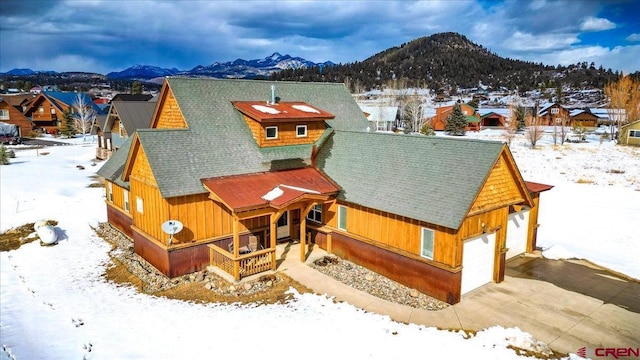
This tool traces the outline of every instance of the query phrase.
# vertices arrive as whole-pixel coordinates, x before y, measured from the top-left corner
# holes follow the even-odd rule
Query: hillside
[[[388,85],[397,79],[408,86],[428,87],[433,89],[470,88],[481,85],[496,89],[502,87],[524,91],[542,87],[556,87],[558,83],[579,88],[602,88],[606,82],[618,76],[611,69],[595,68],[594,64],[582,63],[565,67],[548,65],[505,58],[501,57],[480,45],[473,43],[464,36],[456,33],[448,32],[419,38],[399,46],[390,48],[374,55],[361,62],[342,64],[327,68],[288,69],[272,75],[271,80],[326,81],[348,82],[353,90],[374,88],[383,85]]]

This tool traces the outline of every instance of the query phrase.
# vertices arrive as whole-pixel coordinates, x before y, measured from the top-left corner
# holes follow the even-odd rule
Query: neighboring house
[[[107,221],[133,239],[135,252],[170,278],[215,266],[235,280],[276,268],[275,246],[279,239],[300,239],[300,259],[306,258],[309,243],[378,272],[394,280],[452,304],[459,302],[462,294],[491,281],[503,281],[506,256],[534,250],[539,193],[552,187],[523,181],[508,146],[501,142],[367,132],[368,120],[343,84],[182,78],[166,77],[149,129],[139,129],[125,141],[97,173],[105,178]],[[178,220],[183,226],[182,232],[171,233]]]
[[[598,117],[598,125],[608,125],[617,124],[620,122],[624,123],[627,119],[626,118],[626,113],[624,109],[600,108],[589,108],[590,112]]]
[[[35,96],[31,94],[24,94],[12,95],[4,94],[0,96],[10,105],[13,106],[23,114],[27,106],[31,100],[35,98]]]
[[[25,116],[17,109],[6,101],[3,96],[0,100],[0,122],[16,125],[18,128],[20,138],[21,137],[25,137],[30,135],[32,130],[32,124],[30,120]]]
[[[121,93],[116,95],[112,98],[110,102],[119,101],[150,101],[153,99],[153,95],[149,94],[127,94]]]
[[[545,103],[547,104],[542,104],[538,111],[538,120],[540,125],[547,126],[562,125],[563,123],[567,126],[570,126],[570,113],[568,109],[557,103]]]
[[[493,112],[484,113],[481,117],[481,127],[502,127],[502,128],[506,127],[508,122],[508,118],[501,114],[491,111]]]
[[[35,128],[48,133],[57,133],[61,126],[64,112],[68,110],[75,112],[73,108],[74,104],[77,103],[77,92],[55,92],[43,91],[30,101],[23,114],[30,118],[33,123]],[[95,111],[97,116],[104,115],[102,109],[92,102],[91,98],[86,93],[80,93],[85,103],[90,104]]]
[[[629,145],[633,145],[640,146],[640,120],[632,122],[622,126],[619,135],[619,140],[618,140],[620,144]]]
[[[371,124],[370,127],[373,131],[386,131],[388,132],[393,131],[396,125],[396,121],[398,116],[398,106],[386,106],[364,105],[358,104]]]
[[[594,130],[598,125],[599,118],[595,115],[590,112],[588,108],[586,109],[574,109],[570,111],[570,121],[569,126],[574,127],[582,127],[589,130]]]
[[[154,111],[156,106],[156,102],[136,101],[114,101],[111,104],[108,114],[103,122],[98,123],[97,135],[98,137],[98,145],[96,151],[96,157],[99,159],[108,159],[111,155],[113,151],[117,151],[122,145],[126,139],[130,137],[137,129],[149,128]]]
[[[461,109],[467,121],[466,131],[479,131],[480,129],[481,116],[478,113],[475,108],[469,105],[464,103],[459,103]],[[432,117],[429,121],[431,126],[433,130],[438,131],[445,131],[447,117],[450,115],[455,105],[453,105],[436,108],[436,115]]]

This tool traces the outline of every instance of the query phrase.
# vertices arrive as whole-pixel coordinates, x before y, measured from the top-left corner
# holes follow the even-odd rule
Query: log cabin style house
[[[447,123],[447,117],[453,112],[454,105],[445,106],[436,108],[436,115],[432,116],[428,121],[432,129],[436,131],[444,131]],[[461,110],[467,121],[466,131],[480,131],[481,117],[475,108],[465,103],[460,103]]]
[[[135,252],[170,278],[215,266],[237,279],[276,268],[276,243],[281,239],[299,239],[301,262],[306,258],[310,242],[338,256],[371,269],[401,283],[452,304],[459,302],[462,294],[491,281],[500,282],[504,279],[505,259],[512,243],[515,254],[534,250],[539,193],[552,187],[523,181],[507,145],[500,142],[367,132],[368,121],[344,84],[254,81],[167,77],[163,85],[149,129],[138,129],[98,171],[105,179],[108,222],[133,239]],[[181,222],[183,230],[169,237],[161,226],[170,220]]]

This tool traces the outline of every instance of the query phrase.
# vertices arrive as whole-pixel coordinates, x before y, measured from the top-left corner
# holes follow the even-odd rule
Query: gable
[[[188,128],[187,123],[181,111],[178,103],[169,85],[165,82],[159,99],[157,108],[150,126],[152,128],[165,128],[169,129],[176,128]]]
[[[130,179],[134,179],[148,185],[157,186],[157,183],[145,152],[141,144],[140,139],[136,136],[133,141],[122,178],[125,181],[130,181]]]
[[[497,160],[483,186],[470,209],[468,215],[473,215],[508,205],[526,203],[531,206],[530,199],[524,183],[507,153],[503,151]]]

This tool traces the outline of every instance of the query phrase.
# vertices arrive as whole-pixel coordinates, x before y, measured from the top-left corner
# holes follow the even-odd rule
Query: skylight
[[[279,114],[280,112],[279,110],[265,106],[261,105],[252,105],[253,108],[259,111],[264,113],[275,114]]]
[[[316,113],[320,114],[320,111],[307,105],[299,105],[295,104],[297,105],[292,105],[292,108],[305,112],[310,113]]]

